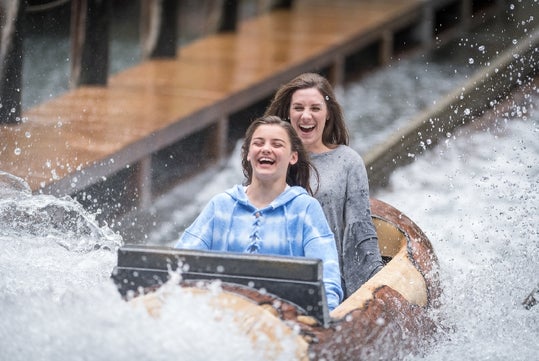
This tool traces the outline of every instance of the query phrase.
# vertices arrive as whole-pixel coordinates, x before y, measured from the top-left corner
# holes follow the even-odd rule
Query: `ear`
[[[289,163],[291,165],[293,165],[297,163],[298,161],[298,153],[299,152],[296,151],[292,152],[291,157]]]

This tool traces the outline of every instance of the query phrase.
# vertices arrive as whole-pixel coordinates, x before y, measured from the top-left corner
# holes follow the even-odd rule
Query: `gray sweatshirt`
[[[336,240],[343,281],[342,287],[345,292],[345,297],[350,295],[372,276],[381,269],[383,265],[380,253],[376,231],[371,216],[369,197],[369,188],[366,168],[360,155],[351,148],[345,145],[340,145],[336,148],[324,153],[317,154],[311,153],[311,161],[318,171],[320,176],[320,182],[318,190],[314,196],[319,201]],[[317,185],[313,176],[311,183],[312,188],[315,192]]]

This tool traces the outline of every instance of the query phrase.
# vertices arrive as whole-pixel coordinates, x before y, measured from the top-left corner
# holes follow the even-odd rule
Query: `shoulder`
[[[231,202],[235,202],[242,199],[245,195],[245,194],[240,186],[235,186],[225,191],[218,193],[211,198],[209,204],[216,206],[225,204],[229,204]]]
[[[215,196],[220,198],[221,199],[225,199],[242,200],[246,200],[247,198],[245,191],[245,187],[242,185],[237,184],[232,187],[217,195]]]
[[[357,151],[346,145],[338,145],[337,147],[327,152],[319,154],[311,154],[311,160],[318,169],[323,172],[331,170],[331,169],[338,170],[354,168],[358,166],[364,166],[364,161]]]
[[[307,209],[315,209],[322,208],[318,200],[307,192],[305,189],[299,186],[295,186],[288,189],[295,194],[292,201],[295,205]]]
[[[363,163],[363,160],[359,153],[355,150],[349,146],[345,145],[339,145],[338,147],[334,149],[335,153],[336,154],[348,160],[352,160],[357,161]]]
[[[307,200],[311,197],[306,190],[306,189],[300,186],[290,186],[286,188],[286,190],[278,197],[281,198],[283,203],[290,202],[303,202]]]
[[[303,206],[303,205],[307,206],[313,202],[319,202],[315,198],[308,193],[303,187],[299,186],[289,186],[284,193],[286,196],[286,202],[289,202],[297,206],[299,205]]]

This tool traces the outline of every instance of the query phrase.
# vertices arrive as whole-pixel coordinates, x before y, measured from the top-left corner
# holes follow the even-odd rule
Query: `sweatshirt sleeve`
[[[365,282],[382,268],[383,264],[378,244],[378,240],[375,228],[371,217],[369,195],[369,189],[367,172],[363,161],[359,155],[354,159],[350,156],[350,161],[351,167],[347,179],[347,195],[345,203],[344,222],[344,230],[342,236],[343,277],[345,281],[346,294],[350,295],[358,289]]]
[[[341,284],[341,279],[337,249],[333,234],[329,226],[319,203],[313,198],[306,214],[304,234],[304,243],[305,256],[309,258],[314,258],[322,260],[323,266],[323,280],[325,288],[327,301],[330,312],[339,305],[343,298],[343,292]]]

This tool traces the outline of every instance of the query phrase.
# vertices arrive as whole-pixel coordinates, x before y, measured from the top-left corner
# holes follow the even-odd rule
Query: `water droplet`
[[[474,59],[473,58],[469,58],[468,61],[468,63],[471,64],[469,65],[474,64]]]
[[[31,133],[28,131],[25,132],[25,137],[27,138],[31,138]]]
[[[21,154],[21,149],[18,147],[14,149],[15,156],[16,154],[17,156]]]

